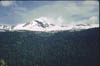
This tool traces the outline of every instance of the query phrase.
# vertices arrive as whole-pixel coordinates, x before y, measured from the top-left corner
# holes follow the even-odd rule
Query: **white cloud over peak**
[[[96,16],[91,16],[90,18],[77,21],[77,23],[81,23],[90,24],[95,24],[99,23],[99,18]]]
[[[100,20],[99,19],[99,18],[95,16],[91,16],[93,17],[89,18],[89,22],[94,23]]]

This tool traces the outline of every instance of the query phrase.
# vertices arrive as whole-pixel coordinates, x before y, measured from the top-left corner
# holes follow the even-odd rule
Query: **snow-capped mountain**
[[[45,17],[40,17],[42,18],[34,19],[33,21],[22,24],[19,24],[15,26],[12,26],[0,25],[0,29],[4,30],[2,29],[6,30],[4,29],[9,30],[25,30],[38,31],[54,31],[67,30],[77,30],[86,29],[98,27],[100,26],[97,24],[72,24],[65,26],[60,26],[52,24],[49,22],[48,23],[48,19]]]
[[[78,30],[87,29],[99,27],[99,24],[75,24],[69,27],[71,28],[69,29],[73,30],[80,31]]]
[[[39,18],[27,23],[21,24],[16,25],[13,30],[29,30],[40,31],[44,31],[49,29],[55,26],[54,24],[50,24],[50,23],[46,21],[48,19],[44,17],[40,17],[42,18]]]
[[[8,30],[12,27],[6,25],[0,25],[0,30]]]

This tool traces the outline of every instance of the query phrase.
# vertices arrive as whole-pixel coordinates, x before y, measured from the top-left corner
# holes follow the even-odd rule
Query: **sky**
[[[15,25],[23,23],[29,22],[37,18],[43,17],[47,17],[49,22],[54,23],[52,24],[64,25],[76,23],[84,23],[95,24],[93,23],[99,24],[99,2],[97,1],[90,1],[85,0],[83,1],[0,1],[0,24]]]

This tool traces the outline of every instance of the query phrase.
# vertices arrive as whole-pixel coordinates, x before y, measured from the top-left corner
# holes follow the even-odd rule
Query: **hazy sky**
[[[2,24],[15,25],[20,23],[29,22],[36,18],[43,17],[47,17],[50,22],[56,24],[63,24],[65,25],[71,23],[81,23],[79,22],[84,23],[99,23],[99,2],[97,1],[0,1],[0,24]]]

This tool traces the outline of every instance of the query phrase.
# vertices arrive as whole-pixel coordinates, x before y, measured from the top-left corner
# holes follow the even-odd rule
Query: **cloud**
[[[91,16],[90,18],[77,21],[77,23],[81,23],[92,24],[99,24],[99,18],[96,16]]]
[[[86,5],[91,6],[99,6],[99,2],[97,1],[85,1],[84,0],[83,5],[85,5],[88,6]]]
[[[99,21],[98,17],[94,16],[93,15],[90,19],[89,17],[89,22],[93,23],[98,22],[99,22]]]
[[[98,0],[83,0],[86,1],[100,1]]]
[[[37,7],[34,11],[34,9],[25,14],[25,18],[26,16],[28,19],[28,16],[30,20],[32,18],[33,19],[35,17],[40,17],[44,16],[49,17],[55,19],[59,18],[61,15],[63,18],[63,23],[65,21],[67,23],[66,21],[73,22],[71,21],[79,20],[80,17],[89,17],[98,15],[98,10],[96,13],[92,12],[91,11],[95,9],[95,8],[99,6],[96,6],[99,4],[96,2],[92,2],[88,1],[90,2],[85,1],[83,2],[82,0],[82,5],[78,6],[77,3],[73,2],[68,2],[70,1],[66,2],[55,2],[55,4],[51,5],[42,6],[38,8]],[[74,15],[80,15],[77,17],[71,17]],[[90,4],[91,3],[93,4]]]
[[[15,1],[0,1],[0,5],[6,7],[6,6],[10,6],[14,4]]]
[[[63,17],[61,16],[57,18],[58,25],[61,25],[64,21]]]
[[[12,8],[13,11],[15,15],[23,16],[25,12],[26,13],[28,11],[27,8],[17,6],[16,8]]]
[[[80,23],[84,22],[85,23],[91,23],[95,22],[93,23],[98,23],[98,19],[99,11],[96,9],[99,9],[99,4],[98,2],[86,1],[78,1],[80,2],[72,1],[58,1],[56,2],[51,5],[52,4],[40,6],[34,9],[31,8],[31,10],[25,7],[18,6],[18,5],[15,7],[13,9],[14,14],[18,16],[19,14],[20,19],[19,19],[20,21],[18,22],[29,22],[35,19],[36,18],[43,17],[47,17],[49,21],[50,22],[56,24],[60,24],[58,25],[63,24],[76,23],[80,22]]]

